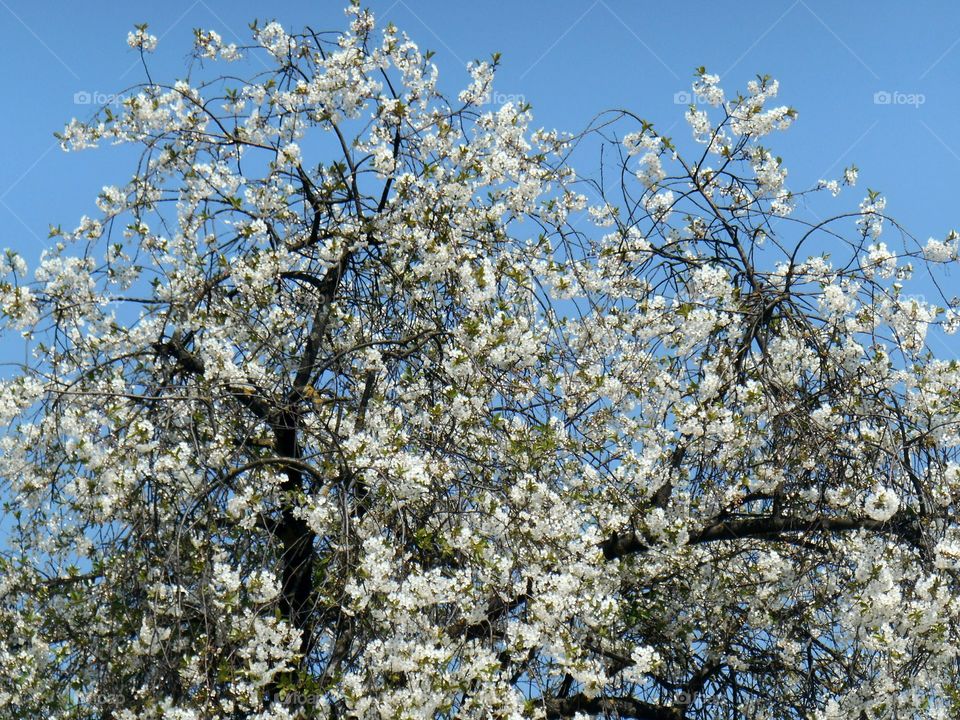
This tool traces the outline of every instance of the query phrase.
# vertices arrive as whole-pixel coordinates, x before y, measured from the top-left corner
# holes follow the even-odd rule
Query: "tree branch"
[[[921,548],[921,533],[914,516],[907,512],[902,511],[886,522],[864,517],[831,517],[807,518],[783,516],[769,517],[756,517],[716,520],[690,537],[687,544],[692,546],[712,542],[731,541],[750,538],[764,539],[775,542],[787,542],[795,539],[785,536],[796,533],[835,533],[855,531],[862,529],[877,533],[895,535]],[[651,548],[634,530],[626,534],[614,534],[600,545],[606,559],[611,560],[632,554],[646,552]]]
[[[636,720],[682,720],[683,712],[679,707],[663,706],[645,702],[631,697],[599,697],[589,698],[581,693],[567,698],[546,698],[543,703],[548,720],[573,717],[576,713],[597,714],[613,714],[622,718],[632,718]]]

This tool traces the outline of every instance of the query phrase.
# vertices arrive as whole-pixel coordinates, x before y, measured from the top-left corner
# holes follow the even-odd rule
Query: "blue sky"
[[[960,2],[837,2],[814,0],[735,3],[541,0],[531,1],[372,0],[368,4],[382,21],[391,20],[424,47],[435,49],[443,86],[453,94],[465,83],[464,63],[500,51],[504,59],[495,90],[504,96],[521,96],[532,105],[537,124],[575,132],[598,111],[614,107],[627,108],[673,134],[686,137],[683,95],[697,65],[719,74],[727,91],[736,91],[757,73],[769,73],[781,81],[781,100],[799,109],[799,122],[772,142],[790,170],[788,186],[800,190],[822,178],[836,178],[852,162],[862,169],[856,195],[836,204],[837,212],[854,207],[867,186],[886,193],[889,211],[922,241],[960,226],[956,181],[960,155]],[[32,261],[46,244],[46,230],[51,223],[73,228],[81,214],[93,214],[95,197],[102,185],[126,181],[133,169],[133,154],[112,148],[69,155],[60,152],[51,134],[72,118],[91,115],[87,95],[116,93],[144,78],[135,53],[125,44],[126,33],[136,23],[147,22],[161,44],[150,60],[153,77],[168,80],[184,75],[194,26],[217,30],[228,41],[248,42],[251,19],[275,19],[292,28],[339,29],[345,24],[341,0],[269,3],[252,1],[174,0],[165,3],[88,1],[82,3],[0,0],[0,72],[5,112],[0,113],[0,132],[5,141],[0,173],[0,246],[16,247]]]

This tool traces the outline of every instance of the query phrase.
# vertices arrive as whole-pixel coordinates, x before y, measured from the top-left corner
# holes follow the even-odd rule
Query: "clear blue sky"
[[[453,94],[463,85],[465,61],[501,51],[504,65],[496,84],[497,93],[521,95],[532,104],[537,125],[577,131],[601,108],[626,107],[666,129],[679,120],[672,134],[685,136],[684,105],[674,103],[675,93],[688,89],[694,67],[701,65],[720,75],[727,90],[737,90],[757,73],[769,73],[781,81],[781,100],[799,109],[799,122],[773,142],[790,171],[788,186],[799,190],[821,178],[839,177],[844,166],[855,163],[862,169],[854,205],[865,187],[880,189],[888,196],[888,210],[922,241],[960,226],[956,179],[960,161],[960,3],[882,0],[868,3],[819,0],[732,3],[541,0],[534,1],[374,0],[368,3],[382,21],[391,20],[424,47],[435,49],[443,86]],[[77,93],[113,93],[143,79],[136,55],[124,42],[134,23],[147,22],[161,44],[150,60],[154,77],[169,80],[183,75],[194,27],[218,30],[226,41],[249,41],[248,23],[254,18],[279,20],[285,27],[341,28],[345,23],[341,0],[267,3],[255,1],[171,0],[165,3],[87,0],[83,2],[0,0],[0,66],[4,107],[0,122],[4,146],[0,175],[0,246],[13,246],[33,260],[44,246],[49,223],[73,228],[81,214],[94,212],[94,198],[102,185],[126,181],[133,168],[131,155],[111,149],[67,155],[60,152],[51,134],[72,117],[88,117],[93,106],[76,103]],[[875,94],[898,93],[889,104],[877,104]]]

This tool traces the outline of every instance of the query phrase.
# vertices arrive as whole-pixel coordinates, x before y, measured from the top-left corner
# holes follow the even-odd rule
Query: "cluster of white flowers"
[[[923,254],[926,259],[931,262],[949,262],[958,258],[958,240],[957,236],[952,236],[942,241],[930,237],[923,249]]]
[[[714,129],[710,122],[708,113],[704,110],[698,110],[695,106],[691,106],[687,111],[685,117],[692,130],[695,139],[699,142],[708,142],[713,134]]]
[[[296,45],[295,41],[288,35],[280,24],[276,22],[272,22],[257,31],[257,40],[266,50],[278,60],[284,61],[289,53],[293,51]]]
[[[778,160],[768,151],[758,147],[752,154],[752,159],[759,189],[763,193],[773,195],[779,194],[783,187],[787,172]]]
[[[477,63],[469,63],[467,69],[471,76],[472,80],[471,84],[459,93],[458,99],[463,103],[477,106],[485,104],[488,100],[492,91],[492,85],[494,73],[493,65],[485,61]]]
[[[128,32],[127,43],[131,48],[140,49],[145,52],[152,52],[156,49],[158,41],[157,37],[148,33],[146,24],[137,27],[135,31]]]
[[[666,222],[668,219],[673,207],[675,197],[673,191],[669,190],[662,190],[645,198],[644,205],[645,210],[658,222]]]
[[[646,188],[652,188],[665,178],[666,174],[662,166],[658,152],[654,151],[649,151],[640,158],[639,167],[636,173],[637,178]]]
[[[224,44],[221,35],[213,30],[205,30],[197,29],[195,32],[195,48],[199,57],[211,59],[218,58],[228,62],[239,60],[242,58],[242,54],[235,43]]]
[[[712,265],[704,265],[693,272],[691,287],[693,295],[700,298],[714,298],[723,299],[729,296],[733,289],[728,273],[723,267]]]
[[[719,85],[720,77],[715,74],[710,74],[702,72],[692,86],[693,91],[699,97],[703,97],[711,106],[718,107],[724,104],[725,100],[724,92]]]
[[[883,212],[886,206],[886,198],[879,196],[871,196],[863,200],[860,205],[859,212],[856,223],[866,237],[877,239],[882,232],[884,220]]]
[[[295,166],[300,164],[302,158],[300,148],[296,143],[290,142],[279,150],[278,155],[279,163],[283,166]]]
[[[856,299],[840,285],[831,283],[825,287],[819,301],[821,307],[828,316],[833,317],[846,315],[855,305]]]
[[[871,276],[874,272],[882,278],[889,278],[893,276],[897,268],[898,260],[896,254],[889,250],[885,243],[879,242],[869,246],[864,265],[864,270]],[[879,235],[879,224],[876,231]]]
[[[897,334],[903,348],[911,353],[919,353],[924,349],[927,333],[931,322],[935,319],[937,312],[937,307],[917,297],[899,297],[884,306],[883,310],[889,324]]]
[[[736,134],[761,137],[775,130],[786,130],[796,117],[796,112],[788,106],[780,106],[768,109],[764,109],[767,102],[778,95],[779,83],[775,80],[764,79],[760,81],[750,81],[747,87],[749,95],[742,102],[738,102],[731,110],[732,119],[731,127]]]
[[[840,190],[840,184],[837,180],[832,180],[828,181],[822,179],[818,181],[818,188],[828,189],[835,198],[839,194]]]
[[[126,202],[126,195],[123,190],[114,186],[104,186],[100,195],[97,201],[97,206],[107,215],[113,215],[123,210]]]
[[[865,500],[864,505],[864,510],[868,517],[879,522],[884,522],[890,520],[896,513],[900,506],[900,500],[897,494],[891,489],[887,487],[878,486],[870,491]]]
[[[22,412],[27,409],[41,397],[44,387],[38,378],[22,376],[9,380],[0,381],[0,426],[5,425]]]
[[[236,596],[241,587],[241,579],[237,570],[225,563],[217,562],[214,566],[211,581],[211,588],[219,604],[224,605],[234,604],[237,600]]]

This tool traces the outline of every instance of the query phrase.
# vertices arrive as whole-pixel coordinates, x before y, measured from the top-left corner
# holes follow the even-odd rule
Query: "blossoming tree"
[[[954,463],[960,425],[960,365],[933,356],[926,335],[954,329],[957,313],[906,293],[910,274],[957,257],[957,235],[919,245],[884,216],[884,199],[872,192],[857,209],[824,221],[806,211],[809,196],[855,185],[856,169],[803,193],[785,189],[786,169],[763,141],[796,117],[792,109],[771,106],[777,82],[761,77],[737,97],[725,97],[716,77],[699,70],[693,89],[708,103],[689,109],[692,155],[628,112],[604,113],[579,136],[532,130],[527,107],[486,105],[497,60],[471,66],[473,83],[453,101],[438,93],[436,69],[409,39],[353,5],[349,30],[339,35],[255,25],[251,47],[226,46],[215,32],[196,31],[196,57],[207,64],[258,55],[271,69],[243,83],[230,74],[166,85],[151,80],[89,122],[72,121],[60,136],[65,149],[130,142],[143,150],[131,181],[102,189],[98,216],[52,234],[54,243],[31,274],[15,252],[2,258],[0,310],[9,339],[24,334],[32,358],[2,384],[0,603],[0,716],[133,720],[215,718],[857,718],[957,717],[960,633],[960,466]],[[598,181],[575,175],[571,158],[604,145]],[[128,40],[143,54],[157,41],[141,26]]]

